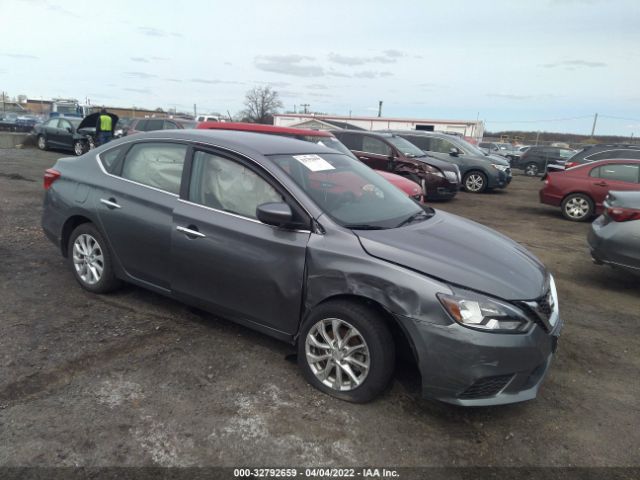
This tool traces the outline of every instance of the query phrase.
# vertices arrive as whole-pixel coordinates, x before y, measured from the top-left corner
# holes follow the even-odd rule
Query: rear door
[[[173,210],[176,206],[183,168],[188,146],[180,143],[153,141],[123,145],[121,154],[116,162],[109,165],[102,164],[108,174],[100,187],[100,195],[97,201],[98,215],[113,251],[128,274],[136,280],[169,291],[169,261],[171,250],[171,234]]]
[[[43,124],[42,129],[45,136],[49,145],[53,147],[60,146],[59,142],[58,131],[58,125],[61,119],[55,118],[49,120]]]
[[[629,191],[636,191],[640,190],[640,163],[633,163],[619,162],[603,164],[590,170],[591,184],[591,192],[599,211],[601,210],[604,199],[610,190]]]
[[[253,162],[223,151],[204,149],[196,149],[185,173],[185,186],[173,214],[171,269],[171,288],[175,296],[207,307],[237,321],[260,325],[271,331],[292,334],[297,331],[300,315],[304,279],[306,248],[310,235],[310,219],[299,212],[300,229],[279,228],[259,222],[256,217],[256,207],[262,203],[287,201],[295,212],[300,209],[276,181]]]

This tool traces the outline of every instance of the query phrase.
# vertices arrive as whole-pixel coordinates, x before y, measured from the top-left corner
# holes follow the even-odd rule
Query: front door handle
[[[184,233],[187,237],[194,238],[202,238],[206,237],[206,235],[201,233],[197,230],[195,226],[189,225],[190,228],[179,226],[176,227],[176,230],[182,233]]]
[[[593,184],[596,186],[600,186],[605,187],[608,185],[606,182],[602,181],[601,182],[597,182]]]
[[[101,197],[100,202],[107,206],[110,209],[120,209],[121,207],[115,200],[114,198],[106,199],[102,198]]]

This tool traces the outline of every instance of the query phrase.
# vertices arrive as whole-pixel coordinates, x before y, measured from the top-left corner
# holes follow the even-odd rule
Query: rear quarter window
[[[122,153],[125,149],[124,145],[105,151],[99,155],[99,160],[102,164],[105,170],[110,173],[113,173],[114,168],[118,159]]]

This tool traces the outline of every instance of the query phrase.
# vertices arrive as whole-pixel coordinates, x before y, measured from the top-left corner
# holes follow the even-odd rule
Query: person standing
[[[97,136],[97,144],[102,145],[110,141],[113,137],[115,125],[113,125],[113,120],[111,116],[107,113],[106,109],[102,108],[98,117],[96,128]]]

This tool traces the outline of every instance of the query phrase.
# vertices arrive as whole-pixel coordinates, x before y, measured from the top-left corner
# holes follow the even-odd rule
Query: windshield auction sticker
[[[321,157],[317,155],[313,154],[308,154],[306,155],[295,155],[292,157],[301,163],[310,170],[314,172],[319,171],[333,170],[334,168],[331,164]]]

